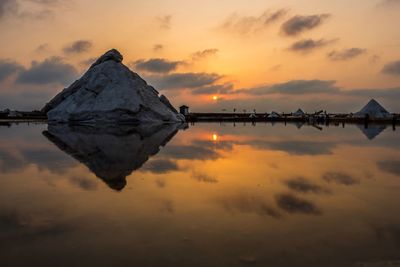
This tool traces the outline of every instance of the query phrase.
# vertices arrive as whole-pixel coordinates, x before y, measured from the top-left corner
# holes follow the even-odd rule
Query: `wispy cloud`
[[[214,73],[172,73],[164,75],[155,75],[147,76],[148,80],[154,85],[161,90],[163,89],[167,90],[180,89],[196,89],[200,87],[209,86],[214,84],[214,83],[222,78],[222,76],[218,74]]]
[[[213,48],[215,49],[207,49],[200,51],[198,51],[192,54],[192,59],[196,61],[196,60],[200,60],[217,54],[219,51],[220,50]]]
[[[349,60],[357,57],[361,55],[366,53],[367,51],[366,49],[358,48],[348,48],[350,49],[346,49],[339,51],[331,51],[331,52],[327,54],[328,58],[335,61],[340,61]]]
[[[302,39],[292,44],[289,48],[289,50],[296,52],[307,53],[314,51],[316,49],[324,47],[337,41],[335,40],[329,40],[321,39],[317,40],[311,39]]]
[[[149,59],[147,60],[141,59],[131,63],[130,65],[134,68],[140,71],[142,71],[154,73],[168,73],[174,71],[178,68],[178,66],[186,64],[184,61],[171,61],[166,59],[160,58],[152,58],[154,59]]]
[[[63,51],[68,54],[80,54],[86,52],[87,52],[92,48],[93,44],[91,41],[87,40],[78,40],[64,47]]]
[[[229,16],[223,23],[220,28],[226,31],[241,34],[247,34],[262,30],[268,27],[275,22],[276,22],[285,17],[288,12],[288,9],[281,9],[274,11],[264,11],[261,15],[257,16],[245,16],[237,14],[236,13]]]
[[[161,29],[163,29],[167,30],[171,28],[172,16],[173,15],[161,15],[156,17],[156,21]]]
[[[318,15],[302,16],[298,15],[291,18],[284,23],[282,24],[281,29],[284,34],[288,36],[296,36],[305,31],[307,31],[315,28],[321,25],[324,21],[330,17],[330,14],[320,14]]]

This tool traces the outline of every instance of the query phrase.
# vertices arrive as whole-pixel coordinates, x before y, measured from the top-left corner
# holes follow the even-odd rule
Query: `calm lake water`
[[[82,127],[69,128],[65,126],[49,127],[45,124],[23,124],[0,127],[0,266],[268,266],[400,266],[400,134],[390,126],[371,126],[367,129],[355,125],[320,127],[291,124],[229,124],[221,125],[216,123],[190,125],[185,131],[174,126],[158,127],[93,129]]]

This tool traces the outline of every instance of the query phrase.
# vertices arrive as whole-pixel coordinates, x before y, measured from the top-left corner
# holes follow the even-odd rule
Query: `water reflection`
[[[276,266],[281,267],[304,266],[310,267],[331,266],[394,266],[400,257],[399,246],[400,215],[398,211],[400,180],[400,139],[397,131],[382,131],[372,139],[364,137],[356,125],[341,125],[319,126],[323,131],[307,124],[300,126],[288,123],[235,125],[217,124],[196,124],[186,131],[179,131],[179,127],[169,125],[134,128],[126,126],[105,128],[35,125],[15,125],[0,128],[0,262],[2,266],[91,266]]]
[[[47,130],[42,133],[60,149],[88,167],[93,173],[107,184],[111,188],[117,190],[122,190],[126,185],[126,177],[139,168],[152,156],[156,155],[160,150],[160,146],[165,146],[183,125],[177,124],[142,125],[138,127],[126,125],[116,125],[99,127],[87,126],[75,126],[64,124],[57,125],[49,125]],[[146,168],[162,173],[168,170],[178,168],[171,161],[159,161],[157,162],[152,162],[152,166]]]

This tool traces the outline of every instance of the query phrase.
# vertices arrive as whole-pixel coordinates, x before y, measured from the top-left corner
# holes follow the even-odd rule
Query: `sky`
[[[81,76],[94,60],[112,48],[118,49],[124,56],[124,63],[161,93],[166,95],[175,106],[186,104],[194,111],[236,111],[279,112],[290,112],[301,108],[309,112],[323,109],[332,112],[357,112],[373,97],[391,112],[399,113],[400,79],[400,0],[263,0],[206,0],[200,1],[184,0],[120,0],[116,1],[96,0],[0,0],[0,110],[7,108],[23,110],[41,109],[51,98]]]

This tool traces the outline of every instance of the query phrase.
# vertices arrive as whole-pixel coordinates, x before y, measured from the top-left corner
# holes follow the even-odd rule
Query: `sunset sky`
[[[293,111],[300,107],[309,112],[322,109],[334,112],[356,112],[371,98],[375,98],[391,112],[400,112],[399,98],[400,94],[400,0],[268,0],[250,0],[246,1],[228,0],[205,0],[201,1],[185,0],[150,0],[146,1],[124,0],[113,1],[97,0],[0,0],[0,109],[6,108],[27,110],[39,109],[58,92],[81,76],[95,59],[111,48],[117,48],[124,56],[124,63],[170,99],[175,106],[186,104],[194,111],[249,110],[255,109],[259,112],[282,111]]]

